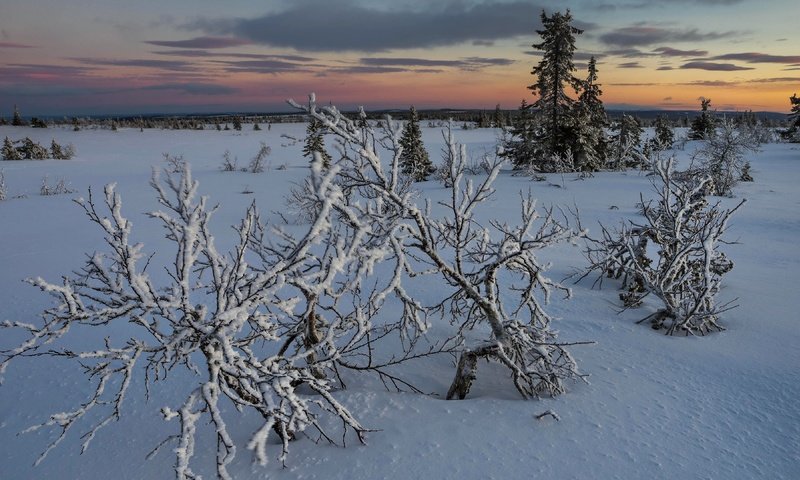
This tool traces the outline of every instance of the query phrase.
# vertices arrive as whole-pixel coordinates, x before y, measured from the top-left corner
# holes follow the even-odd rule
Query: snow
[[[730,220],[727,238],[738,243],[721,247],[736,266],[723,280],[720,303],[736,299],[739,307],[722,315],[726,331],[702,337],[668,337],[635,322],[659,307],[654,300],[620,314],[614,281],[592,291],[590,279],[572,286],[572,300],[555,296],[546,307],[563,342],[594,340],[597,345],[570,347],[581,371],[590,374],[589,384],[567,384],[567,393],[554,399],[523,401],[502,366],[482,364],[467,400],[443,401],[456,367],[450,356],[429,357],[401,366],[396,372],[429,395],[387,392],[376,379],[346,375],[347,390],[332,393],[370,431],[363,446],[351,431],[343,448],[302,438],[291,445],[284,469],[278,459],[282,446],[273,438],[264,445],[255,437],[264,419],[254,414],[225,418],[234,445],[265,450],[267,465],[259,466],[245,447],[227,467],[232,478],[515,478],[545,476],[552,478],[796,478],[800,469],[800,304],[800,256],[796,247],[800,232],[800,145],[770,144],[750,156],[755,182],[735,186],[735,198],[721,198],[724,208],[733,208],[743,197],[749,200]],[[41,277],[54,284],[101,249],[103,234],[70,199],[86,196],[90,186],[98,197],[105,184],[116,183],[124,215],[131,220],[131,243],[142,242],[142,253],[157,252],[147,273],[155,276],[172,251],[160,223],[145,214],[162,208],[149,184],[151,169],[164,167],[163,153],[183,156],[209,205],[220,204],[210,223],[220,253],[238,244],[235,229],[254,200],[264,220],[276,223],[292,183],[300,184],[310,169],[301,144],[287,145],[281,134],[302,138],[305,124],[274,124],[270,130],[216,131],[34,129],[2,126],[0,136],[76,145],[74,160],[0,162],[8,192],[0,207],[0,322],[35,323],[40,312],[51,305],[49,296],[22,280]],[[0,478],[174,478],[174,442],[145,461],[145,457],[167,436],[179,433],[178,422],[163,422],[162,406],[177,408],[201,380],[178,370],[154,385],[146,401],[142,378],[132,377],[121,419],[98,431],[89,449],[81,456],[82,434],[103,418],[97,414],[76,427],[37,467],[34,462],[59,433],[44,427],[23,435],[18,432],[48,420],[53,413],[73,411],[94,392],[75,361],[42,357],[17,359],[6,368],[0,395]],[[474,215],[510,223],[519,219],[519,192],[531,190],[539,205],[578,206],[583,226],[591,231],[637,217],[639,191],[651,196],[650,180],[638,172],[601,173],[582,181],[571,175],[552,175],[543,183],[502,172],[494,185],[496,192]],[[211,426],[198,422],[196,443],[181,446],[192,459],[191,471],[214,479],[217,448]],[[537,252],[542,261],[553,264],[547,275],[558,281],[586,264],[578,247],[563,245]],[[494,150],[498,134],[495,129],[453,131],[473,159]],[[219,169],[226,149],[243,165],[259,151],[262,141],[272,148],[264,173],[223,172]],[[84,329],[70,333],[70,349],[94,352],[104,341],[97,333]],[[444,143],[441,131],[422,122],[423,140],[436,165]],[[65,179],[75,195],[38,196],[43,176]],[[451,201],[448,190],[434,180],[415,185],[432,204]],[[27,338],[18,330],[5,328],[0,335],[0,349],[12,348]],[[427,335],[435,338],[451,331],[446,321],[430,317]],[[403,286],[416,298],[435,295],[437,284]],[[685,161],[701,142],[690,142],[677,155]],[[374,269],[390,278],[393,266],[377,264]]]

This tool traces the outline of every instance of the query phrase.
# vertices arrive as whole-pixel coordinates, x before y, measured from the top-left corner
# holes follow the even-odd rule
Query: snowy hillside
[[[572,285],[572,299],[555,294],[547,307],[562,342],[596,341],[594,345],[573,346],[570,350],[589,383],[568,383],[566,395],[523,401],[503,367],[484,363],[466,400],[443,400],[455,372],[455,358],[447,354],[423,358],[401,365],[393,372],[428,394],[387,391],[378,378],[344,373],[347,389],[332,392],[370,431],[363,446],[351,431],[343,448],[303,437],[292,443],[284,469],[277,440],[267,448],[268,466],[256,466],[245,446],[261,419],[247,413],[228,426],[240,451],[229,469],[234,478],[402,479],[417,478],[481,479],[486,478],[648,478],[791,479],[800,476],[800,257],[797,244],[800,233],[800,147],[796,144],[767,144],[750,157],[755,182],[735,186],[735,198],[720,199],[729,208],[745,197],[749,201],[732,218],[724,250],[736,266],[724,279],[720,299],[739,304],[720,320],[728,330],[703,337],[666,336],[636,322],[658,308],[650,298],[642,307],[621,312],[615,281],[605,281],[602,289],[592,289],[591,278]],[[163,154],[182,155],[190,164],[201,193],[220,207],[210,223],[222,252],[238,240],[230,226],[238,224],[253,200],[267,222],[278,222],[293,209],[284,200],[293,185],[302,182],[310,169],[301,147],[280,135],[304,137],[305,124],[274,124],[269,130],[211,131],[35,129],[1,126],[0,137],[75,144],[77,155],[72,161],[0,161],[9,197],[0,203],[0,321],[33,322],[52,300],[22,280],[39,276],[54,283],[83,264],[85,257],[104,247],[102,233],[70,199],[85,196],[90,186],[97,196],[104,185],[115,182],[123,200],[123,212],[133,223],[132,239],[153,253],[154,272],[171,261],[172,245],[164,239],[164,227],[144,214],[160,207],[149,183],[152,168],[164,168]],[[100,431],[89,449],[81,455],[81,436],[98,417],[86,418],[37,466],[32,465],[59,433],[57,428],[18,433],[85,402],[93,390],[76,362],[45,357],[15,359],[5,371],[0,393],[0,479],[77,478],[174,478],[172,444],[145,461],[145,457],[164,439],[177,433],[177,423],[163,421],[162,406],[175,407],[200,380],[180,370],[153,386],[149,400],[144,395],[144,378],[135,377],[120,420]],[[599,222],[610,227],[638,216],[639,191],[651,196],[650,179],[640,172],[603,172],[581,181],[575,174],[549,175],[542,183],[514,175],[507,166],[497,178],[497,193],[475,213],[479,219],[518,220],[520,192],[530,191],[540,204],[578,208],[583,226],[596,234]],[[587,265],[579,246],[562,245],[540,252],[553,265],[548,276],[560,281]],[[211,429],[198,424],[194,471],[214,479],[216,446]],[[499,132],[492,129],[455,130],[455,134],[475,160],[495,149]],[[272,147],[265,173],[221,172],[225,150],[245,166],[262,142]],[[444,143],[440,128],[423,128],[424,143],[435,165],[440,163]],[[432,180],[414,185],[422,199],[446,200],[449,190]],[[89,333],[70,336],[68,347],[77,351],[101,347],[103,338]],[[52,183],[63,178],[74,194],[39,196],[44,176]],[[413,295],[434,300],[441,285],[432,279],[414,285]],[[14,329],[0,331],[0,349],[12,348],[26,338]],[[452,332],[449,323],[434,316],[428,335],[433,341]],[[684,164],[699,142],[690,142],[676,154]],[[551,409],[559,419],[536,416]],[[125,339],[125,325],[113,329]]]

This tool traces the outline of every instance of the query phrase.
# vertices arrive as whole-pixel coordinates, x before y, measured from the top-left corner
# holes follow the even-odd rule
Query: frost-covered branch
[[[281,460],[285,462],[290,440],[310,428],[332,442],[319,418],[327,413],[340,419],[345,430],[354,430],[360,440],[366,430],[330,392],[332,384],[320,374],[338,357],[339,336],[356,343],[363,336],[364,326],[345,317],[330,317],[325,331],[300,350],[282,349],[291,319],[312,317],[315,299],[331,296],[336,289],[347,291],[354,277],[347,275],[366,230],[358,227],[358,218],[350,216],[351,234],[343,237],[331,220],[333,210],[346,214],[341,189],[332,182],[337,170],[324,171],[318,164],[312,170],[312,186],[321,207],[306,232],[296,237],[281,231],[277,241],[268,236],[253,204],[236,230],[239,240],[229,253],[218,252],[209,222],[215,209],[208,206],[207,197],[198,197],[198,185],[187,168],[162,180],[155,172],[151,183],[162,209],[148,215],[161,223],[175,250],[172,263],[164,266],[164,273],[148,271],[154,256],[145,254],[143,245],[131,242],[132,224],[122,213],[122,201],[113,184],[105,187],[102,208],[89,192],[89,199],[76,201],[104,234],[107,252],[90,255],[81,270],[58,285],[37,277],[29,282],[56,298],[56,305],[46,310],[38,324],[5,322],[2,327],[25,330],[30,337],[19,345],[1,351],[0,371],[18,357],[40,355],[65,357],[79,360],[94,383],[94,394],[76,410],[57,414],[33,429],[45,427],[60,429],[58,438],[43,452],[42,459],[92,409],[108,412],[83,436],[85,449],[101,428],[120,417],[133,374],[143,374],[148,389],[176,368],[184,367],[188,373],[203,378],[201,386],[186,394],[177,412],[165,407],[164,419],[178,419],[181,433],[176,436],[176,477],[196,478],[190,466],[196,436],[209,425],[218,441],[217,473],[220,478],[230,478],[227,468],[238,451],[224,420],[230,408],[256,410],[264,420],[247,445],[260,464],[266,462],[267,439],[274,431],[282,442]],[[115,328],[103,347],[93,351],[73,352],[57,346],[69,335],[86,328]],[[133,324],[130,339],[119,338],[118,321]],[[295,389],[302,383],[316,394],[300,395]],[[316,256],[321,245],[325,245],[325,256]],[[112,394],[108,386],[118,385]]]
[[[574,361],[563,347],[555,343],[555,333],[549,329],[550,317],[543,308],[554,290],[568,294],[568,289],[544,276],[547,267],[535,255],[536,251],[564,241],[572,241],[583,234],[573,230],[551,210],[539,211],[530,195],[521,198],[521,222],[515,226],[493,221],[483,226],[473,214],[493,193],[492,185],[501,168],[501,162],[494,162],[486,178],[477,183],[465,178],[466,160],[463,148],[455,142],[451,131],[445,134],[450,162],[447,183],[450,189],[450,200],[438,205],[447,213],[439,219],[433,214],[433,205],[418,206],[413,194],[398,176],[401,129],[388,117],[380,134],[349,120],[333,107],[317,108],[313,95],[308,106],[293,105],[317,119],[338,141],[338,149],[341,153],[339,181],[343,189],[358,195],[358,201],[351,199],[350,205],[359,207],[359,217],[370,222],[377,237],[390,239],[392,261],[396,268],[390,286],[405,306],[402,318],[422,329],[420,313],[428,311],[450,316],[460,337],[478,324],[487,324],[491,331],[491,339],[462,351],[459,369],[447,398],[464,398],[474,377],[478,356],[494,359],[511,370],[515,385],[524,397],[564,392],[563,379],[582,378]],[[427,309],[404,291],[403,283],[421,275],[439,275],[451,291]],[[515,305],[506,305],[507,291],[519,298]],[[376,146],[389,153],[390,161],[383,163]],[[508,283],[507,274],[521,279],[516,283]]]

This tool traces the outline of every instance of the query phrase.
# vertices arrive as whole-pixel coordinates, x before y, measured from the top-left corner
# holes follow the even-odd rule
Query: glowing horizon
[[[15,103],[25,116],[288,110],[285,99],[303,100],[314,91],[320,101],[344,108],[441,108],[514,109],[522,100],[535,101],[526,87],[534,81],[529,71],[539,60],[530,45],[537,42],[540,10],[571,8],[577,26],[584,30],[577,43],[576,76],[582,77],[589,55],[597,57],[603,100],[608,108],[675,110],[698,110],[698,97],[711,98],[713,109],[789,112],[789,97],[800,90],[800,43],[792,24],[792,1],[776,0],[765,4],[751,0],[590,1],[578,0],[554,3],[507,0],[469,0],[436,7],[420,0],[370,2],[353,0],[331,1],[319,0],[248,2],[233,9],[208,0],[160,2],[145,0],[124,6],[89,0],[71,3],[68,9],[56,0],[10,1],[0,7],[0,116],[8,117]],[[59,10],[58,19],[47,13]]]

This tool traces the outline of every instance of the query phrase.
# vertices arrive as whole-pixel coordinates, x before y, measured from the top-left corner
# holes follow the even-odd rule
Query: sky
[[[9,117],[16,103],[23,115],[64,115],[262,111],[286,111],[288,97],[301,101],[314,91],[320,103],[331,103],[342,108],[464,108],[516,108],[522,99],[536,100],[526,87],[535,81],[530,72],[541,56],[531,45],[539,41],[540,13],[570,9],[578,29],[575,76],[584,77],[587,59],[595,55],[607,109],[697,110],[700,97],[710,98],[715,109],[789,112],[788,96],[800,91],[800,36],[797,32],[797,0],[529,0],[255,0],[4,0],[0,5],[0,116]]]

